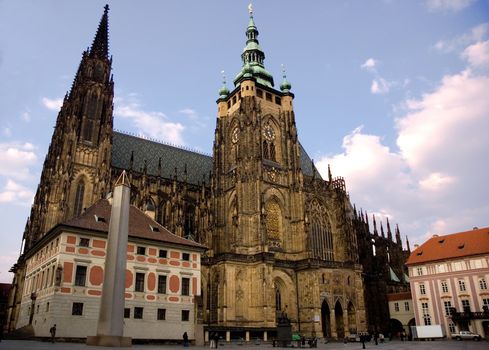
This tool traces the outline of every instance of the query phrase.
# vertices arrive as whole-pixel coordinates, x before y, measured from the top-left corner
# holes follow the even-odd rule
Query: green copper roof
[[[399,278],[398,277],[391,267],[389,266],[390,277],[391,281],[400,282]]]
[[[247,38],[246,45],[241,56],[242,57],[243,65],[241,71],[236,76],[234,80],[235,86],[238,86],[243,79],[248,78],[254,78],[259,83],[270,88],[274,86],[273,76],[265,69],[264,64],[265,55],[259,44],[258,37],[259,33],[255,24],[252,12],[250,10],[250,18],[246,33]],[[248,64],[252,67],[251,76],[246,74],[248,69],[247,64]]]

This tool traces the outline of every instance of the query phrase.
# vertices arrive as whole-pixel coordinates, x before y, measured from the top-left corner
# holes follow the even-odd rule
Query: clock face
[[[268,141],[272,141],[275,137],[274,131],[273,130],[271,126],[267,125],[263,131],[264,138],[265,137]]]
[[[231,139],[233,143],[237,143],[237,142],[239,139],[239,131],[238,127],[235,127],[233,130],[232,134],[232,138]]]

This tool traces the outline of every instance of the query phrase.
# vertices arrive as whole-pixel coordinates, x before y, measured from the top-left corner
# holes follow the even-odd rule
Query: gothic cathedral
[[[83,55],[72,86],[61,107],[23,238],[24,251],[14,268],[14,290],[11,296],[10,322],[16,322],[15,301],[22,289],[25,270],[23,257],[55,225],[77,216],[99,199],[105,197],[122,171],[126,169],[131,183],[132,203],[175,234],[204,244],[208,249],[202,259],[202,297],[196,298],[198,321],[209,331],[239,332],[244,330],[254,334],[274,334],[278,319],[286,317],[296,332],[340,339],[351,333],[388,327],[388,314],[369,310],[369,304],[384,303],[375,300],[388,292],[388,284],[405,284],[403,261],[406,254],[399,235],[394,243],[388,226],[388,239],[369,231],[367,218],[352,206],[343,177],[323,179],[299,141],[293,105],[294,95],[284,73],[279,89],[275,88],[274,79],[264,66],[265,55],[259,44],[257,27],[251,11],[246,32],[246,46],[241,56],[242,68],[235,77],[232,91],[222,86],[217,101],[217,120],[212,157],[112,130],[114,86],[108,49],[108,5],[106,7],[92,45]],[[389,246],[389,259],[376,264],[382,249],[372,250],[372,245]],[[388,281],[379,287],[375,276]],[[372,294],[365,287],[377,288]]]

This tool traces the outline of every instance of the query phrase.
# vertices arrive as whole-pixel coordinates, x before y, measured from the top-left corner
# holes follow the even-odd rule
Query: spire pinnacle
[[[229,94],[229,90],[226,85],[226,78],[224,70],[222,70],[221,73],[222,77],[222,81],[223,85],[219,90],[219,98],[221,99],[225,99]]]
[[[291,86],[286,77],[286,72],[285,67],[282,63],[281,68],[282,66],[282,74],[283,78],[280,88],[282,92],[286,93],[290,92]]]
[[[251,3],[248,7],[250,17],[246,33],[247,40],[246,45],[241,56],[243,64],[241,71],[237,75],[234,80],[235,86],[238,86],[243,79],[254,78],[259,83],[270,88],[274,86],[273,76],[265,69],[264,64],[265,55],[259,44],[258,37],[259,33],[255,24],[253,15],[254,13]]]
[[[91,57],[108,58],[108,13],[109,7],[107,3],[104,8],[104,12],[100,21],[97,32],[94,39],[90,49],[89,53]]]

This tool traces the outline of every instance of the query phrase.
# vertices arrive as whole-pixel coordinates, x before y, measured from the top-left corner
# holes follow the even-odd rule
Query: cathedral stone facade
[[[219,332],[228,339],[235,337],[268,339],[274,336],[278,317],[287,317],[295,331],[311,336],[341,338],[350,334],[386,326],[389,316],[376,311],[370,315],[369,303],[388,305],[386,300],[373,300],[379,289],[386,294],[388,281],[380,285],[374,277],[392,281],[392,276],[385,266],[395,265],[400,284],[404,282],[402,242],[370,233],[367,218],[352,207],[344,179],[339,177],[323,179],[300,143],[296,126],[291,87],[284,74],[280,88],[276,89],[272,75],[265,69],[263,52],[258,41],[258,31],[251,12],[246,33],[246,45],[242,55],[242,68],[235,78],[232,91],[222,86],[217,101],[217,122],[212,157],[126,134],[113,131],[113,83],[108,46],[108,17],[106,8],[91,48],[84,53],[70,92],[66,95],[60,111],[24,236],[24,253],[14,267],[14,289],[10,299],[9,328],[14,329],[25,276],[25,256],[47,232],[61,222],[82,214],[84,209],[106,196],[122,171],[126,169],[131,183],[132,203],[173,233],[205,245],[208,249],[202,258],[202,297],[196,298],[197,320],[209,332]],[[382,260],[377,270],[379,258],[373,247],[390,246],[389,260]],[[373,295],[364,289],[372,285],[377,288]]]

